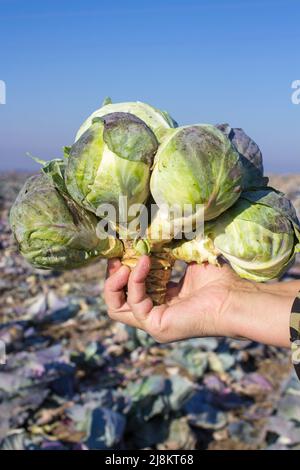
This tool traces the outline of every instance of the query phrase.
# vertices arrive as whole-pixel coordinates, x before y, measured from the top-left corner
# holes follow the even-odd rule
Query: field
[[[6,364],[0,366],[0,448],[33,449],[281,449],[287,448],[300,449],[300,384],[293,373],[288,351],[245,341],[212,338],[196,339],[168,345],[159,345],[145,334],[109,320],[102,296],[106,262],[100,262],[85,269],[64,273],[32,270],[19,255],[8,225],[8,211],[27,175],[12,173],[0,175],[0,340],[4,341],[7,353]],[[286,192],[293,201],[300,216],[300,175],[271,176],[271,184]],[[283,279],[300,279],[300,259]],[[183,268],[179,264],[174,275],[179,276]]]

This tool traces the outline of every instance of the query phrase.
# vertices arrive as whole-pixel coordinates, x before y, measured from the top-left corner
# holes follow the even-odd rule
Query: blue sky
[[[300,2],[296,0],[132,0],[88,1],[46,0],[40,1],[0,0],[0,79],[7,83],[7,104],[0,106],[0,169],[33,169],[38,167],[26,156],[26,152],[47,159],[61,156],[61,147],[72,142],[77,129],[85,118],[100,105],[103,98],[108,95],[115,101],[139,100],[148,102],[169,111],[180,124],[229,122],[232,126],[244,128],[257,142],[263,151],[266,172],[274,171],[284,173],[300,171],[300,105],[291,104],[291,82],[300,78]]]

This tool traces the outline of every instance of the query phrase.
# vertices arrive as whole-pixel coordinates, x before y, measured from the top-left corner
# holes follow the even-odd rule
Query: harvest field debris
[[[197,339],[165,345],[157,344],[146,334],[113,322],[108,318],[102,295],[106,262],[100,261],[85,268],[63,273],[35,270],[19,255],[8,224],[8,212],[28,174],[13,173],[0,175],[0,265],[1,269],[0,290],[0,339],[6,344],[7,360],[5,365],[0,365],[0,444],[2,449],[250,449],[300,449],[300,383],[293,372],[288,351],[247,341],[209,338]],[[274,185],[288,194],[299,212],[300,176],[288,177],[274,177]],[[299,258],[283,280],[300,278]],[[175,268],[175,277],[180,275],[182,267],[179,263]]]

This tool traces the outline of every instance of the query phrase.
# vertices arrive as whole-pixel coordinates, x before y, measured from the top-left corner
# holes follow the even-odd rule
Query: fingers
[[[136,304],[143,300],[146,296],[146,289],[145,282],[150,270],[150,259],[146,256],[142,256],[136,266],[133,270],[129,278],[128,287],[128,298],[130,304]]]
[[[125,324],[132,327],[142,329],[142,327],[140,323],[134,316],[132,312],[128,310],[128,305],[125,304],[121,309],[109,311],[109,316],[113,321],[117,321]]]
[[[150,330],[159,331],[159,327],[161,315],[166,306],[162,306],[153,308],[153,302],[147,294],[145,282],[150,270],[151,264],[150,260],[148,256],[142,256],[135,267],[130,273],[130,269],[120,264],[117,259],[110,261],[108,265],[108,278],[105,284],[105,291],[104,289],[105,300],[108,306],[109,315],[113,320],[118,321],[137,328],[143,329],[152,333]],[[128,285],[127,297],[127,303],[124,289]]]
[[[109,310],[113,310],[120,309],[126,300],[124,289],[128,282],[129,277],[130,273],[130,269],[126,266],[122,266],[117,269],[116,263],[111,263],[108,267],[108,272],[112,272],[112,275],[106,280],[104,290],[104,298]]]
[[[109,277],[112,276],[115,272],[119,270],[122,265],[120,259],[116,258],[111,258],[113,259],[109,259],[107,265],[107,276],[105,277]]]
[[[152,309],[153,305],[152,301],[146,292],[146,287],[145,282],[150,270],[151,264],[150,260],[148,256],[142,256],[133,270],[129,277],[128,286],[128,290],[127,301],[132,310],[134,316],[139,322],[143,322],[146,320],[149,313]]]
[[[108,308],[108,314],[112,320],[121,322],[135,328],[141,328],[141,326],[132,313],[126,301],[126,297],[124,291],[124,287],[127,285],[130,272],[129,268],[123,266],[119,259],[115,258],[108,261],[107,274],[108,278],[105,284],[105,298]]]
[[[147,296],[145,282],[150,269],[150,259],[143,255],[136,266],[131,273],[129,268],[122,265],[118,259],[109,260],[107,272],[108,277],[105,283],[104,293],[105,301],[108,307],[109,315],[113,320],[120,321],[134,327],[141,328],[141,321],[145,320],[153,305],[151,299]],[[127,303],[124,289],[128,285],[128,292]]]

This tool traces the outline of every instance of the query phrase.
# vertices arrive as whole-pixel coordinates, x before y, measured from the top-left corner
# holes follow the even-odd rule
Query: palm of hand
[[[238,280],[236,274],[226,265],[220,267],[212,266],[207,264],[201,265],[192,264],[188,266],[185,274],[178,284],[171,284],[167,292],[167,299],[165,304],[153,307],[151,299],[146,295],[145,282],[150,267],[148,257],[142,257],[136,268],[130,273],[129,269],[121,266],[120,262],[115,260],[109,263],[108,272],[109,276],[105,286],[105,298],[111,318],[146,331],[159,342],[169,342],[197,336],[218,336],[223,329],[219,326],[225,321],[221,318],[226,314],[226,305],[230,296],[232,284]],[[128,288],[127,301],[124,292],[124,288],[127,284]]]

